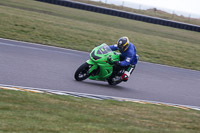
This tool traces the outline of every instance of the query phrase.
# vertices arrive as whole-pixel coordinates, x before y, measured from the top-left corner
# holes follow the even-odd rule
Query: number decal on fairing
[[[130,62],[131,58],[127,58],[126,61],[129,62]]]

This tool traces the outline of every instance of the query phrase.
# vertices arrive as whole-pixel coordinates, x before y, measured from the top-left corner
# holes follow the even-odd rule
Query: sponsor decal
[[[126,60],[126,62],[130,62],[131,58],[128,57]]]

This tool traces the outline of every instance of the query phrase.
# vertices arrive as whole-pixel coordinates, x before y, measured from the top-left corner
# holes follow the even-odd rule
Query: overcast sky
[[[172,14],[173,12],[177,13],[179,15],[189,16],[190,14],[193,18],[194,17],[200,18],[200,0],[94,0],[95,1],[100,1],[114,4],[121,5],[122,5],[123,1],[124,1],[124,6],[132,7],[135,8],[139,8],[139,4],[141,8],[142,9],[146,9],[149,7],[147,6],[154,7],[155,7],[159,9],[164,9],[166,12],[168,9],[168,13],[170,10]]]
[[[197,14],[197,15],[199,14],[200,16],[200,0],[123,0],[126,1],[132,2],[139,3],[147,5],[154,6],[162,8],[166,8],[171,10],[175,10],[191,13]]]

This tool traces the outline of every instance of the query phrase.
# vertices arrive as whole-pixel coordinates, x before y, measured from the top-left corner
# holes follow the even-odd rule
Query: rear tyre
[[[114,86],[122,82],[122,80],[113,81],[115,80],[112,78],[110,78],[107,80],[109,84],[110,85]]]
[[[92,65],[87,64],[89,63],[85,63],[81,65],[76,71],[74,75],[74,77],[77,81],[81,81],[86,79],[90,76],[89,71],[89,70],[91,66]]]
[[[122,81],[121,77],[124,72],[124,69],[120,69],[122,70],[117,70],[119,71],[114,73],[116,74],[113,74],[109,77],[107,81],[108,81],[109,85],[113,85],[114,86],[122,82]]]

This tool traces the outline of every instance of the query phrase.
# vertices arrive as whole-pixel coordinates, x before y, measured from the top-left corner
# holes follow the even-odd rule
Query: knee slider
[[[125,81],[127,81],[129,76],[128,75],[124,73],[122,76],[122,80]]]

